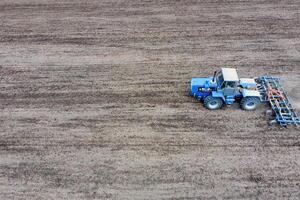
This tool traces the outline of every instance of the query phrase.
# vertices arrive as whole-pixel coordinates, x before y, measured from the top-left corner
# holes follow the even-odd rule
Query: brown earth
[[[254,112],[241,111],[238,105],[216,111],[207,111],[199,102],[188,96],[190,77],[209,76],[218,68],[224,66],[237,68],[241,77],[253,77],[265,74],[270,74],[282,77],[295,105],[299,105],[300,49],[300,4],[298,0],[275,1],[271,0],[235,1],[198,1],[162,0],[146,1],[104,0],[100,1],[60,0],[8,0],[0,2],[0,108],[0,199],[159,199],[300,199],[300,130],[292,127],[285,129],[269,125],[265,115],[266,105]]]

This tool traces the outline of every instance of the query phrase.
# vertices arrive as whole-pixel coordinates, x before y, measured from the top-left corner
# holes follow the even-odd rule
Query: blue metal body
[[[210,95],[212,91],[213,89],[214,91],[217,87],[217,84],[212,84],[211,82],[213,78],[214,77],[209,77],[207,78],[192,78],[191,83],[191,95],[195,97],[196,99],[201,100]],[[200,88],[202,89],[199,89]]]

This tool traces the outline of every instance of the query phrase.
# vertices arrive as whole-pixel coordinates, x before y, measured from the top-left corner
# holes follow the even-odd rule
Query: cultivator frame
[[[258,89],[260,92],[262,101],[269,102],[273,111],[275,114],[275,118],[277,122],[280,126],[286,127],[288,125],[294,125],[299,126],[300,124],[300,119],[297,115],[289,100],[288,99],[287,94],[280,83],[280,79],[278,77],[266,76],[262,76],[258,78]]]

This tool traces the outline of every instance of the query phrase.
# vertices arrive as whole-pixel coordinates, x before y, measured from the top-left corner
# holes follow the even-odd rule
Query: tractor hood
[[[209,77],[205,78],[192,78],[191,81],[191,93],[194,94],[199,93],[199,88],[203,88],[207,89],[212,88],[216,88],[217,86],[216,82],[212,82],[213,78],[214,77]]]
[[[216,87],[216,83],[214,83],[212,82],[213,78],[214,77],[209,77],[205,78],[192,78],[191,83],[191,87],[195,86],[199,87],[208,88],[212,87]]]

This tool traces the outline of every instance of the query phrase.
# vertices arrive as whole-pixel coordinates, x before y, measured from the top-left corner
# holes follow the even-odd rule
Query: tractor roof
[[[238,75],[236,69],[232,68],[221,68],[222,73],[223,75],[224,81],[239,81]]]

